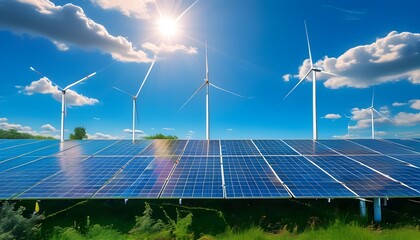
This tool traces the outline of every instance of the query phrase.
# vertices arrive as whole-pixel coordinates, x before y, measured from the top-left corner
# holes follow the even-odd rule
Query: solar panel
[[[217,140],[189,140],[187,145],[183,154],[185,156],[195,155],[196,156],[198,155],[203,156],[210,155],[219,156],[221,155],[219,141]]]
[[[23,157],[18,157],[13,159],[1,162],[0,163],[0,173],[8,170],[12,168],[18,167],[22,165],[30,163],[41,158],[36,156],[21,156]]]
[[[283,182],[291,191],[296,198],[347,198],[356,197],[356,195],[311,163],[303,157],[299,156],[265,156],[266,159]]]
[[[237,157],[223,157],[224,176],[226,189],[226,198],[289,198],[290,195],[281,183],[276,177],[262,157],[239,156]]]
[[[60,172],[44,180],[23,193],[24,194],[19,195],[19,199],[32,199],[47,198],[51,199],[56,198],[89,198],[104,184],[131,158],[127,157],[113,157],[109,158],[101,157],[91,157],[83,161],[70,167],[62,169]]]
[[[314,157],[306,157],[313,161],[323,169],[354,191],[361,197],[371,198],[372,197],[413,197],[420,196],[420,194],[415,191],[404,186],[362,165],[342,156],[312,156]]]
[[[74,147],[81,144],[81,142],[79,141],[68,141],[64,142],[56,144],[40,149],[29,152],[24,155],[43,157],[41,156],[47,156],[57,154],[61,152]]]
[[[390,142],[386,142],[381,140],[367,139],[354,139],[350,140],[350,141],[358,143],[371,149],[379,152],[383,154],[412,154],[417,153],[406,148]]]
[[[420,154],[416,154],[418,155],[391,155],[391,156],[403,161],[407,162],[411,164],[420,168]]]
[[[81,140],[77,141],[73,141],[79,144],[71,148],[61,152],[56,155],[61,156],[87,156],[92,155],[116,143],[116,141],[112,140]]]
[[[166,186],[160,198],[223,198],[223,196],[220,157],[205,157],[198,156],[194,157],[182,157],[177,165]]]
[[[15,147],[19,145],[28,144],[36,142],[38,140],[28,139],[0,139],[0,150],[2,150],[9,147]]]
[[[386,141],[390,141],[392,142],[400,145],[409,149],[417,152],[420,153],[420,142],[415,140],[407,139],[389,139]]]
[[[260,151],[262,155],[299,155],[299,154],[284,143],[283,141],[279,140],[252,140]]]
[[[284,142],[290,146],[295,150],[301,154],[304,155],[333,155],[338,154],[333,151],[315,141],[311,140],[284,140]]]
[[[244,156],[245,155],[260,155],[254,144],[253,144],[251,140],[221,140],[221,143],[222,155],[240,155]]]
[[[132,141],[120,141],[98,152],[96,155],[105,156],[134,156],[138,154],[153,142],[150,140],[140,140],[134,142],[134,145]]]
[[[388,175],[393,178],[419,191],[420,195],[420,169],[411,165],[406,164],[392,158],[382,155],[378,156],[352,156],[352,158],[369,166],[383,173]]]
[[[47,157],[35,162],[5,171],[0,174],[0,199],[10,199],[14,196],[19,194],[36,184],[40,181],[58,172],[59,171],[68,167],[83,160],[83,158],[73,157]]]
[[[45,141],[33,142],[29,142],[25,144],[22,144],[14,146],[10,146],[7,148],[2,149],[0,152],[0,156],[17,156],[30,153],[31,152],[57,144],[59,143],[58,141],[54,140],[43,140]]]
[[[365,154],[378,154],[378,153],[367,148],[352,142],[344,140],[318,140],[320,143],[344,155]]]
[[[139,155],[146,156],[164,156],[181,155],[184,150],[187,140],[167,140],[159,139],[157,140],[153,140],[153,142],[145,149],[141,152],[140,151]]]
[[[136,157],[117,175],[108,183],[99,190],[92,198],[158,198],[159,195],[170,173],[173,168],[178,157],[164,156],[157,156],[155,157]]]

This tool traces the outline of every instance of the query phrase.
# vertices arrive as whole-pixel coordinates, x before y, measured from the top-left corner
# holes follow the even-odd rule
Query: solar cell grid
[[[92,155],[111,145],[116,143],[116,141],[110,140],[79,140],[73,142],[79,143],[79,144],[71,148],[64,151],[58,153],[57,155],[60,156],[87,156]]]
[[[94,195],[93,198],[158,198],[165,182],[174,166],[175,162],[179,157],[163,156],[157,156],[155,157],[136,157],[114,178]]]
[[[30,153],[31,152],[57,144],[58,144],[58,141],[52,140],[46,140],[42,141],[36,142],[31,142],[27,144],[23,144],[14,146],[11,146],[7,148],[2,149],[0,152],[0,156],[17,156]]]
[[[176,167],[163,192],[161,197],[166,198],[223,198],[222,183],[220,161],[220,157],[182,157]]]
[[[184,150],[187,140],[168,140],[156,139],[158,140],[153,140],[153,142],[145,149],[141,152],[140,151],[139,155],[146,156],[164,156],[181,155]]]
[[[251,140],[221,140],[221,143],[222,155],[243,155],[241,156],[250,155],[260,155],[254,144],[253,144]]]
[[[382,175],[343,156],[315,156],[307,158],[313,161],[330,174],[340,181],[344,183],[361,197],[411,197],[418,196],[418,193]]]
[[[260,151],[262,155],[299,155],[299,154],[288,146],[283,142],[280,140],[253,140],[253,141]]]
[[[409,139],[389,139],[386,141],[390,141],[392,142],[403,146],[409,149],[420,153],[420,142],[415,140]]]
[[[370,150],[369,149],[352,142],[344,140],[319,140],[318,142],[344,155],[363,154],[378,154],[377,152]]]
[[[311,140],[284,140],[285,144],[286,143],[299,153],[303,155],[332,155],[337,154],[337,153],[331,150],[315,141]]]
[[[389,154],[412,154],[417,153],[404,147],[398,145],[394,143],[382,141],[383,140],[365,139],[353,139],[349,141],[355,142],[362,145],[386,155]]]
[[[417,155],[389,155],[403,161],[407,162],[415,166],[420,167],[420,154],[415,154]]]
[[[21,165],[30,163],[36,160],[41,159],[40,157],[30,156],[25,156],[16,158],[6,161],[0,162],[0,173],[8,170],[11,168],[17,167]]]
[[[344,198],[355,197],[357,196],[331,177],[304,158],[300,156],[265,156],[266,159],[283,182],[289,188],[296,198]]]
[[[237,157],[223,157],[223,164],[227,198],[288,198],[291,196],[276,177],[262,157],[255,157],[239,156]]]
[[[217,140],[189,140],[187,145],[183,154],[185,156],[196,155],[200,155],[202,156],[207,155],[211,155],[218,156],[222,153],[220,153],[220,148],[219,141]]]
[[[130,160],[130,157],[91,157],[79,163],[67,168],[62,169],[58,174],[52,176],[28,190],[19,196],[20,199],[56,198],[89,198],[104,184],[126,163]]]
[[[140,140],[134,142],[134,145],[132,141],[120,141],[102,150],[95,155],[106,156],[134,156],[138,154],[146,148],[152,141],[148,140]]]

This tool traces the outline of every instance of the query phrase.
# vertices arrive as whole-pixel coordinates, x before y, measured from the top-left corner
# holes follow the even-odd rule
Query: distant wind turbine
[[[207,48],[207,44],[206,42],[205,47],[206,74],[205,77],[204,82],[194,93],[181,107],[179,111],[184,108],[189,101],[204,87],[206,87],[206,140],[210,140],[210,136],[209,109],[209,86],[211,86],[222,91],[226,92],[239,97],[244,97],[240,95],[227,90],[215,85],[215,84],[209,82],[209,78],[208,59]]]
[[[69,85],[64,88],[62,88],[57,84],[52,81],[48,78],[32,67],[30,67],[30,69],[41,76],[45,78],[52,83],[56,85],[61,92],[62,93],[62,97],[61,104],[62,102],[61,113],[61,124],[60,139],[62,143],[64,140],[64,126],[65,122],[66,106],[66,100],[65,95],[67,90],[68,90],[72,87],[94,76],[98,72],[94,72],[83,78]]]
[[[137,106],[136,101],[152,69],[154,65],[156,60],[153,60],[153,61],[148,70],[139,89],[138,90],[136,95],[132,95],[129,93],[116,87],[112,87],[115,89],[132,97],[133,106],[132,121],[132,138],[133,144],[135,141],[135,126],[136,116],[138,120],[138,118],[137,114],[138,114],[137,110]]]
[[[311,67],[309,71],[305,74],[303,78],[301,78],[299,82],[294,86],[284,98],[285,99],[289,96],[298,85],[311,73],[312,73],[312,87],[313,107],[313,140],[317,140],[318,138],[317,125],[317,121],[316,90],[316,72],[320,72],[328,74],[335,76],[340,76],[323,70],[319,68],[314,67],[312,59],[312,57],[310,45],[307,28],[306,23],[306,21],[304,21],[306,35],[308,48],[310,64]]]
[[[372,130],[371,137],[373,139],[375,139],[375,135],[374,120],[374,113],[376,112],[380,117],[384,118],[390,122],[393,123],[390,119],[378,111],[374,108],[374,89],[372,95],[372,100],[371,105],[368,109],[371,111],[371,132]]]
[[[350,122],[352,117],[351,116],[347,116],[345,113],[344,116],[348,119],[347,124],[347,139],[348,139],[352,138],[350,136]]]

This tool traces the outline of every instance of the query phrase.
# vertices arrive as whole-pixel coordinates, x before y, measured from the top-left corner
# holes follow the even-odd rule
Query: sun
[[[158,25],[160,33],[167,37],[170,37],[175,35],[177,30],[176,25],[176,21],[173,19],[167,17],[163,17],[159,20]]]

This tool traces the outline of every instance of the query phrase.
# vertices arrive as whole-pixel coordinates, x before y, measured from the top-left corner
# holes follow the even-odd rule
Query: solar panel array
[[[420,197],[420,139],[396,139],[378,140],[360,139],[356,140],[220,140],[140,140],[133,143],[127,140],[92,140],[59,142],[55,140],[0,140],[0,199],[74,199],[191,198],[304,198],[357,198],[386,197],[390,198],[411,197]]]

